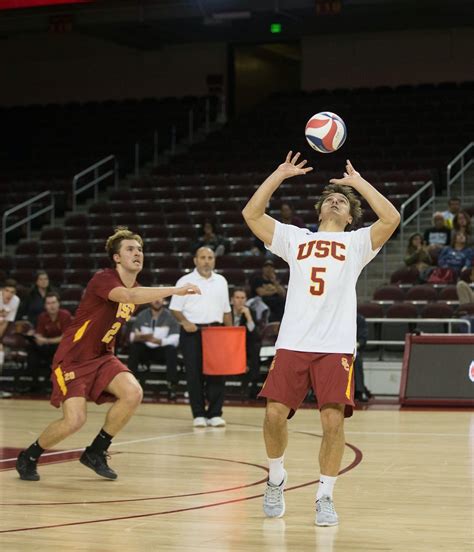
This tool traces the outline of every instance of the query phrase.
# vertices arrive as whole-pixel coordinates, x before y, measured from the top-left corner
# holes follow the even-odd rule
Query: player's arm
[[[146,304],[156,300],[160,300],[172,295],[180,295],[178,296],[201,294],[199,287],[193,284],[185,284],[184,286],[178,287],[142,287],[128,288],[120,286],[113,289],[109,292],[108,299],[115,302],[121,303]]]
[[[330,179],[331,183],[351,186],[365,198],[379,219],[371,226],[370,230],[371,242],[373,250],[380,248],[390,237],[398,226],[400,222],[400,214],[391,202],[380,193],[354,169],[349,160],[347,160],[346,171],[343,179]]]
[[[291,150],[287,156],[285,161],[261,184],[242,211],[242,214],[247,224],[253,233],[266,244],[272,244],[275,225],[275,219],[266,214],[265,210],[273,194],[278,188],[284,180],[293,176],[302,175],[312,170],[312,167],[303,168],[306,164],[306,159],[297,164],[300,153],[296,153],[293,157]]]

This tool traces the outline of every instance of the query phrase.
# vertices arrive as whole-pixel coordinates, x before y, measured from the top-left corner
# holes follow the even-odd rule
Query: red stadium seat
[[[390,284],[416,284],[418,281],[419,274],[417,270],[413,268],[408,267],[404,267],[399,269],[392,273],[390,280]]]
[[[439,296],[439,300],[446,301],[458,301],[459,299],[457,293],[456,286],[454,285],[448,285],[440,290]]]
[[[398,286],[390,285],[386,285],[388,286],[383,286],[374,291],[373,298],[374,301],[393,301],[391,302],[399,301],[403,301],[405,298],[405,293]]]
[[[386,313],[386,318],[417,318],[418,314],[416,306],[411,304],[403,303],[398,303],[389,306]]]
[[[429,285],[418,285],[414,286],[407,290],[406,297],[405,299],[408,301],[424,301],[428,302],[437,300],[438,296],[436,289]]]
[[[454,314],[454,310],[451,306],[444,303],[439,303],[439,302],[435,304],[431,304],[427,305],[422,309],[420,314],[422,318],[452,318]]]
[[[384,318],[384,311],[382,305],[375,303],[366,303],[364,304],[360,304],[357,308],[357,312],[366,318]]]

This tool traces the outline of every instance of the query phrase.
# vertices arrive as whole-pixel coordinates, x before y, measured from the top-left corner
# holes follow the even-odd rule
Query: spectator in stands
[[[410,236],[404,260],[406,266],[411,267],[416,267],[416,268],[420,274],[433,263],[427,247],[424,242],[423,237],[420,233],[415,233]]]
[[[33,341],[28,353],[27,361],[28,371],[33,379],[32,392],[44,392],[48,391],[50,387],[49,380],[53,358],[55,353],[62,338],[64,331],[71,321],[72,317],[69,311],[60,308],[60,300],[59,295],[55,292],[48,292],[45,297],[44,306],[44,311],[39,314],[35,329],[32,333]],[[41,387],[40,380],[40,376],[45,376],[45,383]]]
[[[22,303],[19,315],[19,318],[26,319],[30,321],[35,326],[39,315],[43,312],[45,299],[47,293],[55,291],[50,284],[48,274],[44,271],[39,271],[37,274],[35,283]]]
[[[459,280],[456,286],[457,294],[459,301],[460,305],[468,303],[474,303],[474,290],[469,284],[474,284],[474,259],[473,264],[471,268],[470,273],[466,276],[465,280]]]
[[[270,314],[269,321],[281,321],[283,314],[285,302],[286,291],[277,278],[273,261],[269,259],[263,263],[262,270],[262,274],[253,278],[251,284],[252,296],[259,296],[270,309]]]
[[[442,212],[439,211],[434,213],[432,219],[434,225],[424,231],[424,241],[429,246],[429,250],[441,248],[450,245],[451,230],[446,227],[444,217]]]
[[[231,309],[233,326],[246,326],[246,345],[248,372],[244,377],[242,382],[243,388],[247,390],[249,398],[255,399],[258,391],[257,386],[260,369],[260,341],[257,323],[256,322],[257,318],[256,313],[246,305],[247,297],[246,291],[242,288],[234,288],[231,298]]]
[[[2,341],[9,324],[15,320],[20,302],[20,298],[16,295],[17,287],[16,281],[12,279],[7,279],[0,291],[0,372],[3,366],[5,354],[3,348]]]
[[[463,233],[454,231],[452,234],[452,245],[442,249],[438,258],[438,266],[441,268],[449,268],[455,271],[458,276],[463,272],[471,269],[474,253],[473,249],[466,246],[466,235]]]
[[[128,364],[129,369],[140,379],[139,365],[149,365],[153,362],[166,364],[166,369],[169,400],[175,400],[178,382],[177,361],[177,349],[179,342],[179,325],[175,318],[165,306],[163,300],[157,300],[150,303],[149,307],[138,314],[134,322],[130,336],[131,343]],[[141,381],[142,387],[145,382]]]
[[[360,402],[367,402],[372,395],[365,385],[363,367],[363,352],[366,346],[368,335],[368,325],[365,317],[360,314],[357,314],[357,353],[354,362],[354,369],[355,399]]]
[[[202,234],[199,238],[198,241],[193,244],[192,251],[193,253],[202,247],[207,247],[213,250],[216,257],[224,254],[230,248],[226,239],[217,233],[217,229],[215,223],[207,219],[202,226]]]
[[[467,212],[461,209],[453,218],[453,228],[455,231],[463,233],[466,237],[466,246],[470,247],[472,244],[471,221],[471,218]]]
[[[292,208],[290,204],[285,202],[280,205],[280,221],[285,224],[290,224],[302,228],[306,227],[301,217],[295,215]]]
[[[442,213],[445,220],[446,227],[449,229],[453,229],[453,220],[455,215],[460,211],[461,207],[461,200],[457,197],[451,197],[448,201],[448,209]]]

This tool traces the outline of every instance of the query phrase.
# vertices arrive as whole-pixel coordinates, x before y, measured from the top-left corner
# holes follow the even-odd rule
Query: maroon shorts
[[[330,403],[345,404],[345,417],[351,417],[353,409],[354,401],[353,354],[299,352],[283,349],[278,349],[272,363],[264,385],[259,396],[282,403],[291,409],[288,419],[292,417],[306,396],[308,391],[312,387],[316,397],[319,409]]]
[[[53,406],[58,407],[67,399],[73,397],[84,397],[98,404],[115,400],[113,395],[104,391],[117,374],[131,371],[113,355],[107,355],[95,359],[82,362],[74,362],[62,361],[59,364],[53,361],[53,365],[51,378],[52,384],[52,392],[50,401]]]

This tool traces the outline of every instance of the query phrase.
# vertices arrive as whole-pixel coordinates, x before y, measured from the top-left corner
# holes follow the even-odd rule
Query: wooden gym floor
[[[13,468],[17,451],[34,440],[45,425],[59,415],[46,401],[4,400],[0,402],[0,429],[2,452],[0,480],[0,545],[3,552],[30,551],[152,551],[283,552],[287,551],[350,552],[422,551],[471,552],[474,548],[473,520],[474,458],[474,412],[462,411],[408,411],[372,409],[357,412],[346,422],[346,447],[342,473],[336,485],[335,504],[341,521],[338,528],[314,527],[314,500],[318,470],[316,458],[322,433],[317,411],[301,409],[290,423],[290,441],[285,463],[289,473],[284,519],[265,519],[262,510],[262,494],[267,473],[261,426],[264,410],[257,407],[226,407],[224,414],[229,426],[224,429],[193,429],[188,405],[144,404],[110,449],[112,467],[120,473],[117,481],[102,480],[77,461],[81,448],[88,444],[101,426],[106,408],[90,404],[88,422],[81,431],[64,442],[39,467],[41,482],[21,482]]]

